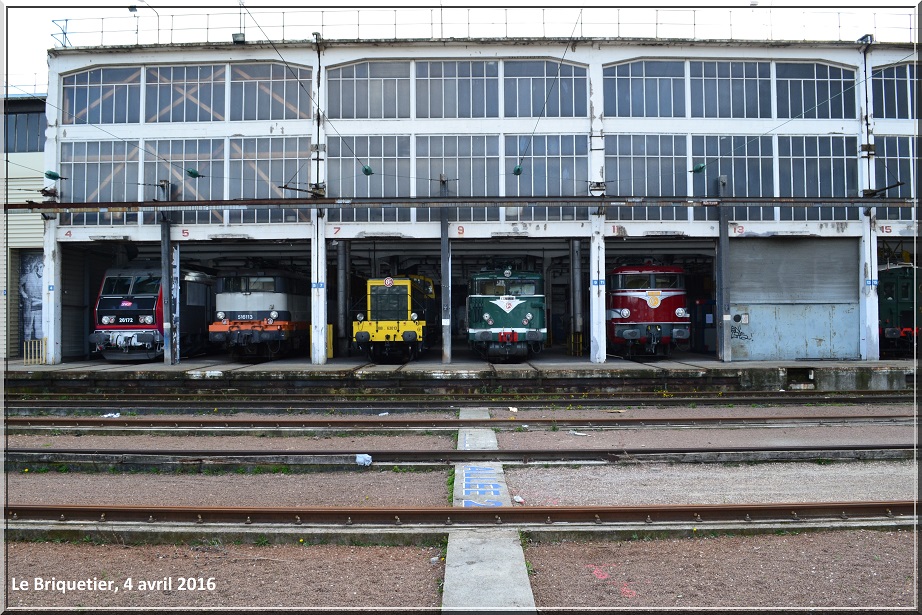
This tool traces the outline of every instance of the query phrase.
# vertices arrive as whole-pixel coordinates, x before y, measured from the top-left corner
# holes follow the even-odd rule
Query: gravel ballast
[[[149,474],[21,473],[8,475],[7,496],[9,504],[53,505],[58,504],[90,505],[99,504],[124,505],[176,506],[294,507],[303,506],[386,507],[448,506],[447,470],[419,472],[394,472],[389,470],[370,469],[335,473],[273,474],[250,475],[236,474],[211,475],[197,474]]]
[[[342,607],[365,608],[380,607],[407,608],[438,607],[441,602],[439,587],[445,571],[438,547],[400,547],[313,545],[304,544],[266,546],[213,544],[137,546],[80,544],[14,543],[7,544],[7,583],[26,581],[28,589],[7,592],[8,608],[188,608],[201,609],[225,607],[246,608],[291,608]],[[57,581],[95,580],[113,583],[109,591],[39,591],[34,588],[36,577],[48,581],[53,578]],[[184,579],[192,578],[195,589],[179,589]],[[156,584],[150,588],[139,585],[142,581]],[[133,589],[125,587],[126,579],[131,578]],[[166,578],[172,583],[156,586]],[[208,589],[211,578],[214,589]]]
[[[874,462],[841,462],[824,465],[808,462],[744,464],[674,464],[651,463],[565,467],[506,467],[505,475],[510,494],[520,496],[528,506],[629,506],[667,504],[705,504],[908,500],[917,498],[917,465],[914,461]]]
[[[530,579],[538,608],[604,608],[627,611],[648,608],[675,609],[798,609],[847,608],[871,611],[918,608],[917,536],[915,531],[843,531],[777,535],[704,537],[646,541],[537,543],[526,546],[525,558],[533,573]]]

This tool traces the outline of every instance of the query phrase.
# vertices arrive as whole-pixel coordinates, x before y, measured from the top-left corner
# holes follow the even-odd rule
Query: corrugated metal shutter
[[[859,241],[854,238],[795,238],[731,239],[728,272],[729,302],[736,303],[857,303],[859,298]]]
[[[21,261],[19,251],[15,250],[9,250],[9,266],[6,270],[6,318],[3,318],[3,333],[5,341],[6,357],[21,357],[20,336],[19,293],[20,269]]]
[[[40,213],[21,211],[10,211],[6,217],[8,225],[7,241],[9,248],[43,248],[43,242],[44,224]]]

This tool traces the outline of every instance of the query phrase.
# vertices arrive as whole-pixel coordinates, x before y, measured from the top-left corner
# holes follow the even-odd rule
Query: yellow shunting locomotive
[[[417,275],[367,279],[365,296],[354,311],[352,338],[353,347],[375,362],[391,359],[413,360],[441,340],[440,311],[433,281],[429,278]]]

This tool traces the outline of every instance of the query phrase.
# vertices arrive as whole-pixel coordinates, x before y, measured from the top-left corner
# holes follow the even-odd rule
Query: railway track
[[[914,425],[916,419],[910,412],[866,416],[847,415],[787,416],[748,414],[735,417],[718,416],[668,417],[570,418],[530,418],[519,420],[515,417],[486,419],[401,418],[399,414],[388,418],[316,418],[158,417],[139,416],[106,418],[73,416],[15,416],[5,418],[7,434],[77,433],[88,435],[125,435],[129,434],[172,435],[180,434],[247,435],[253,432],[286,435],[319,432],[405,432],[452,431],[467,428],[483,428],[505,430],[688,428],[746,428],[863,425],[885,426]]]
[[[278,413],[312,411],[359,414],[386,410],[392,412],[441,410],[504,404],[526,409],[639,407],[652,406],[720,406],[745,404],[749,405],[872,404],[913,403],[913,391],[880,391],[832,392],[803,390],[782,392],[777,391],[671,392],[664,390],[646,393],[621,393],[604,395],[581,393],[530,393],[504,392],[450,395],[409,393],[396,395],[307,393],[277,394],[226,390],[212,393],[169,393],[120,391],[108,393],[54,392],[6,392],[5,409],[8,416],[39,413],[52,414],[115,412],[160,412],[191,413],[218,410],[223,413],[244,412]]]
[[[631,507],[599,506],[572,507],[552,506],[402,508],[318,507],[276,508],[71,505],[7,505],[4,514],[8,522],[95,523],[102,529],[102,524],[117,523],[172,524],[223,524],[285,526],[325,526],[344,527],[369,524],[396,527],[416,525],[441,526],[485,526],[535,524],[573,524],[592,525],[615,524],[640,524],[648,526],[660,523],[698,524],[712,522],[778,522],[827,523],[852,520],[911,521],[915,519],[918,502],[910,500],[861,502],[639,506]]]
[[[7,448],[5,464],[9,471],[39,471],[43,468],[54,468],[58,471],[131,471],[152,469],[190,472],[268,468],[288,472],[309,471],[319,469],[354,469],[359,467],[357,455],[367,455],[377,467],[401,465],[424,467],[444,467],[449,464],[487,462],[498,462],[506,464],[561,463],[630,463],[655,461],[681,463],[799,460],[903,460],[915,458],[916,450],[913,444],[801,446],[683,448],[558,449],[454,450],[375,450],[355,449],[335,451],[199,450],[180,449],[162,450]]]

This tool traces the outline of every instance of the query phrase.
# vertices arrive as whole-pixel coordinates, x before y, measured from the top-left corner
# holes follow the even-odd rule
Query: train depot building
[[[613,357],[609,299],[614,269],[636,264],[680,269],[684,278],[689,333],[679,347],[724,361],[877,360],[882,356],[882,272],[914,269],[918,217],[916,59],[914,45],[873,41],[762,41],[619,38],[541,38],[325,39],[319,33],[307,39],[59,48],[49,51],[49,90],[45,107],[44,192],[32,202],[7,203],[7,216],[41,216],[43,363],[91,358],[97,297],[107,268],[154,262],[178,290],[180,271],[295,271],[305,281],[310,335],[299,353],[314,366],[353,352],[353,326],[369,280],[421,276],[434,284],[440,342],[429,351],[447,363],[468,344],[470,280],[483,269],[527,271],[543,277],[547,344],[597,364]],[[909,309],[896,329],[916,329],[918,280],[909,276]],[[22,326],[6,331],[13,357],[22,349]],[[12,267],[7,288],[18,289],[26,272]],[[174,341],[162,360],[177,362],[184,350]],[[187,324],[174,318],[164,335],[175,336]]]

